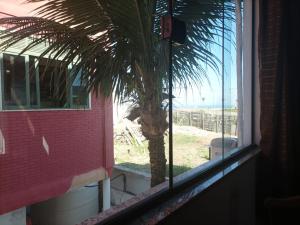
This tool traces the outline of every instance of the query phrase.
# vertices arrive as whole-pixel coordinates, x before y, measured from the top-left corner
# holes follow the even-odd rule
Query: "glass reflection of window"
[[[88,105],[88,94],[86,90],[84,88],[81,78],[81,70],[80,70],[75,77],[71,88],[71,107],[78,108],[87,107]]]
[[[58,108],[88,108],[89,104],[89,94],[85,89],[82,81],[81,80],[81,71],[79,71],[73,81],[72,85],[68,85],[67,78],[69,75],[66,68],[61,68],[57,61],[47,62],[48,59],[42,59],[38,61],[38,58],[33,56],[21,56],[4,53],[2,59],[2,72],[3,70],[2,80],[3,84],[2,88],[3,108],[8,110],[23,109],[37,109],[41,108],[45,109]]]

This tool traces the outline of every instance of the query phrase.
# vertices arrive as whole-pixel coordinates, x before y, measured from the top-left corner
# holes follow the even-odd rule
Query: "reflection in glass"
[[[4,107],[26,107],[26,87],[25,64],[25,57],[21,56],[17,56],[8,54],[3,54],[3,66],[4,78],[3,76],[4,84]]]
[[[66,77],[67,77],[66,68],[62,69],[58,66],[54,65],[55,61],[50,64],[49,61],[47,64],[47,59],[43,59],[39,61],[39,69],[40,91],[40,100],[41,108],[67,108],[67,100],[66,96],[67,92],[67,88]]]
[[[88,102],[88,93],[84,87],[81,80],[81,71],[79,71],[75,77],[71,89],[71,101],[72,107],[76,108],[87,107],[89,103]]]

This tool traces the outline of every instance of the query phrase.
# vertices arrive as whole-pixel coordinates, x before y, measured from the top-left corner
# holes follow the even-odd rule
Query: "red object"
[[[171,39],[174,46],[175,45],[181,45],[185,43],[187,33],[186,26],[185,22],[173,17],[173,18],[170,16],[164,16],[162,17],[161,18],[161,33],[162,39]]]
[[[101,97],[96,98],[92,96],[92,105],[91,110],[56,110],[34,111],[0,111],[0,129],[5,141],[5,153],[0,155],[0,214],[28,205],[55,197],[64,193],[70,188],[72,180],[75,176],[103,167],[110,175],[113,165],[113,137],[112,102]]]
[[[162,39],[168,39],[172,37],[172,17],[168,15],[166,16],[161,17],[161,31]]]

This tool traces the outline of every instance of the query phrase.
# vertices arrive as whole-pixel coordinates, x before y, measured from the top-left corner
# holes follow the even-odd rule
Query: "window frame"
[[[244,71],[244,76],[243,83],[244,87],[247,87],[247,91],[243,89],[244,95],[249,98],[244,100],[244,113],[243,117],[247,119],[247,120],[243,127],[247,127],[247,133],[243,132],[244,137],[247,135],[244,141],[244,146],[239,149],[235,149],[232,154],[231,154],[220,161],[207,165],[200,170],[192,169],[194,172],[184,179],[174,181],[174,187],[170,188],[168,187],[161,190],[147,198],[130,208],[126,208],[118,213],[105,220],[97,224],[114,224],[114,221],[118,223],[121,221],[125,222],[126,220],[136,217],[147,210],[151,207],[160,204],[175,195],[194,184],[204,181],[208,177],[230,164],[230,163],[239,159],[253,151],[257,148],[253,140],[254,120],[253,116],[254,106],[253,94],[254,90],[254,83],[253,81],[255,72],[253,59],[254,51],[253,39],[254,25],[254,7],[255,1],[251,0],[246,1],[252,6],[248,13],[251,13],[251,18],[247,18],[251,21],[251,29],[247,31],[252,33],[247,37],[250,38],[250,43],[246,41],[246,47],[248,50],[244,49],[243,53],[245,62],[247,58],[250,59],[249,63],[243,63]],[[1,96],[0,101],[0,111],[3,105],[2,99],[3,97],[2,90],[3,80],[2,72],[3,68],[2,57],[0,63],[1,68],[0,91]],[[81,110],[79,109],[62,109],[58,108],[56,109],[36,109],[41,111],[58,110]],[[91,100],[89,92],[89,106],[91,106],[90,102]],[[245,31],[243,37],[247,36]],[[16,111],[25,111],[23,110],[13,110]],[[247,54],[246,59],[244,54]],[[249,67],[245,69],[246,65]]]
[[[6,51],[0,52],[0,111],[5,111],[9,112],[18,111],[61,111],[67,110],[65,111],[75,110],[91,110],[91,100],[92,96],[89,91],[87,98],[87,106],[74,107],[71,103],[72,99],[71,92],[72,94],[72,85],[67,84],[66,97],[69,107],[63,108],[51,108],[53,107],[45,108],[41,108],[40,97],[40,85],[39,72],[38,61],[35,61],[35,80],[36,84],[37,104],[32,106],[31,102],[30,94],[31,96],[30,77],[30,57],[34,58],[39,57],[31,52],[27,54],[20,54],[15,51],[9,49]],[[5,54],[17,56],[21,56],[25,58],[25,64],[26,94],[26,106],[6,106],[4,103],[4,70],[3,55]],[[70,81],[68,72],[67,82]]]

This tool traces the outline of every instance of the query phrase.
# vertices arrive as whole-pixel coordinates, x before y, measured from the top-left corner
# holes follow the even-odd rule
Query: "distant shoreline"
[[[182,110],[183,111],[191,110],[189,111],[202,110],[222,110],[222,107],[173,107],[173,110],[176,111],[176,110],[178,111]],[[224,109],[225,111],[230,110],[237,110],[237,107],[224,107]]]
[[[217,109],[215,110],[219,109],[221,110],[223,107],[220,105],[192,105],[181,106],[173,105],[173,108],[176,109],[187,109],[191,110],[196,109]],[[226,105],[225,104],[224,109],[237,109],[237,106],[233,105]]]

